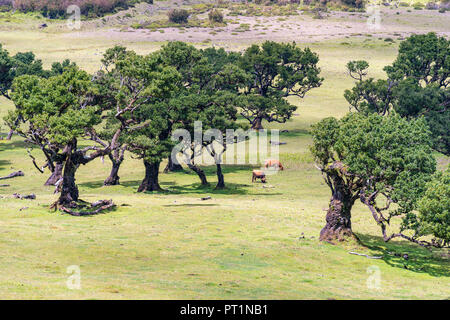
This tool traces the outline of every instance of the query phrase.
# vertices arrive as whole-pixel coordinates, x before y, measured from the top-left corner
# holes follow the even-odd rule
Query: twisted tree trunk
[[[118,174],[122,161],[122,160],[116,161],[118,160],[114,160],[110,155],[110,157],[112,164],[112,168],[109,176],[105,179],[104,184],[105,186],[118,185],[120,184],[120,178]]]
[[[352,237],[353,233],[351,227],[351,210],[352,204],[345,200],[343,200],[336,194],[332,196],[326,216],[326,223],[325,227],[321,230],[320,235],[320,240],[322,241],[345,240],[346,237]]]
[[[224,176],[222,171],[221,164],[217,163],[216,165],[217,169],[217,172],[218,182],[216,186],[216,189],[224,189],[225,187]]]
[[[325,170],[327,177],[326,181],[332,191],[332,195],[326,217],[326,224],[320,233],[320,240],[331,242],[335,240],[343,241],[347,238],[356,238],[352,231],[351,224],[351,210],[355,202],[359,197],[359,184],[348,174],[345,166],[339,162],[335,162]]]
[[[8,134],[6,138],[6,140],[11,140],[13,133],[14,135],[14,130],[11,129]]]
[[[12,129],[11,128],[6,138],[6,140],[11,140],[12,136],[12,135],[16,132]],[[18,125],[21,119],[21,117],[19,117],[15,119],[14,124],[15,126],[19,126]]]
[[[138,192],[157,191],[162,191],[162,189],[159,184],[158,180],[159,172],[160,162],[152,163],[144,160],[145,172],[145,176],[141,184],[138,189]]]
[[[201,182],[201,185],[204,186],[209,185],[207,178],[203,170],[198,167],[197,166],[190,163],[187,163],[188,167],[197,174]]]
[[[78,201],[79,197],[79,192],[77,186],[75,182],[75,173],[77,169],[78,165],[74,163],[74,162],[71,156],[68,156],[64,166],[62,186],[60,196],[58,200],[58,205],[69,205],[73,203]]]
[[[262,122],[262,117],[258,116],[253,120],[253,121],[251,125],[251,129],[256,130],[261,130],[263,129]]]

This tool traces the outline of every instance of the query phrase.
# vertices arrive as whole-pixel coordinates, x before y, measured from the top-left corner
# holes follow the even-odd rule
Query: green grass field
[[[382,67],[395,59],[399,41],[391,44],[382,40],[357,38],[337,39],[307,44],[320,55],[324,83],[322,87],[311,91],[303,101],[291,100],[299,107],[293,119],[285,124],[265,125],[269,128],[288,129],[279,139],[288,144],[280,146],[281,161],[288,169],[270,177],[265,189],[261,183],[251,184],[251,166],[225,166],[226,190],[201,189],[196,175],[188,171],[160,175],[161,184],[167,193],[141,194],[136,192],[144,171],[142,163],[127,156],[120,173],[122,185],[104,188],[101,183],[110,171],[109,161],[96,160],[78,170],[77,179],[82,200],[113,199],[117,206],[115,210],[92,217],[74,217],[49,210],[49,206],[56,198],[52,188],[42,186],[48,176],[34,169],[24,143],[18,136],[11,141],[0,140],[0,176],[22,169],[26,176],[1,181],[11,185],[0,189],[0,297],[7,299],[450,299],[450,260],[448,251],[438,250],[430,251],[401,240],[384,243],[377,226],[366,209],[358,203],[353,212],[353,229],[364,245],[353,243],[334,245],[318,242],[319,231],[325,225],[325,215],[330,193],[319,172],[314,166],[309,152],[311,124],[327,116],[342,117],[349,109],[342,92],[352,86],[353,80],[346,75],[345,64],[350,59],[367,59],[371,65],[370,76],[383,77]],[[98,68],[102,52],[119,41],[101,38],[69,39],[58,33],[33,31],[1,30],[0,40],[10,52],[33,50],[47,67],[51,62],[69,58],[90,72]],[[67,266],[78,265],[81,271],[81,290],[67,289]],[[142,53],[157,49],[162,43],[151,42],[119,42]],[[378,270],[381,281],[378,288],[370,288],[371,270]],[[17,200],[11,195],[16,192],[22,194],[36,193],[37,200]],[[4,116],[13,105],[4,99],[0,101],[0,117]],[[205,167],[208,177],[213,187],[216,180],[214,167]],[[349,250],[383,258],[371,259],[349,254]],[[229,42],[227,46],[235,50],[243,49],[246,44]],[[437,154],[440,169],[448,164],[449,159]],[[409,261],[396,256],[392,252],[409,255]],[[32,154],[42,160],[40,153],[35,149]],[[204,196],[212,196],[211,200],[201,201]],[[6,133],[8,129],[2,124],[1,132]]]

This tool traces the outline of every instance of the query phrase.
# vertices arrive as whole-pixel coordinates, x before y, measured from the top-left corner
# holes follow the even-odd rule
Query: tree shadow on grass
[[[4,159],[0,160],[0,169],[2,169],[3,167],[7,167],[6,166],[11,164],[11,161],[7,160],[2,160]]]
[[[448,256],[448,249],[435,249],[430,250],[413,243],[403,242],[391,242],[385,243],[382,237],[358,234],[357,234],[363,245],[372,251],[377,252],[376,255],[382,256],[382,260],[392,267],[406,269],[410,271],[421,273],[426,273],[435,277],[450,277],[450,259]],[[439,256],[439,253],[444,254],[447,252],[447,257]],[[403,258],[406,253],[407,259]]]
[[[207,194],[226,195],[261,195],[268,196],[281,195],[281,193],[256,193],[255,190],[250,188],[252,186],[249,184],[241,184],[228,182],[225,183],[226,185],[225,189],[215,189],[215,183],[211,183],[205,187],[199,183],[193,183],[189,184],[181,185],[171,182],[161,182],[160,184],[163,189],[167,190],[159,193],[178,194],[194,194],[203,195]],[[130,180],[121,182],[122,187],[128,187],[137,189],[142,181],[140,180]],[[96,185],[96,183],[84,183],[83,186]],[[150,194],[153,192],[147,192]],[[169,189],[165,188],[169,187]]]
[[[215,184],[211,184],[208,186],[203,186],[198,183],[195,183],[187,185],[177,185],[172,187],[171,190],[172,193],[187,194],[203,194],[208,193],[222,195],[253,195],[257,196],[259,195],[270,196],[281,195],[281,193],[258,193],[253,189],[248,189],[252,186],[248,184],[240,184],[227,182],[225,183],[226,187],[223,189],[216,189]]]
[[[209,181],[209,185],[205,186],[202,185],[198,182],[183,185],[177,184],[176,176],[190,174],[194,180],[197,176],[194,172],[188,169],[181,171],[167,173],[176,180],[174,181],[160,181],[161,187],[166,190],[159,193],[182,194],[203,194],[207,193],[229,195],[244,195],[246,194],[270,196],[275,195],[281,195],[281,193],[256,193],[251,184],[242,184],[227,182],[227,174],[236,172],[245,171],[249,173],[249,181],[254,166],[248,165],[227,165],[223,167],[223,172],[225,176],[226,189],[215,189],[216,181],[216,166],[202,166],[201,168],[205,173]],[[108,187],[103,185],[103,180],[84,182],[78,184],[79,186],[92,189]],[[120,185],[127,188],[133,188],[137,190],[143,179],[137,180],[122,180]],[[164,173],[160,173],[160,175],[165,175]],[[259,183],[253,185],[260,185]]]
[[[14,149],[24,149],[29,148],[33,145],[22,140],[6,140],[1,143],[0,146],[0,150],[3,151]]]
[[[295,138],[299,137],[308,136],[310,135],[310,131],[309,130],[301,129],[292,129],[294,130],[290,130],[287,132],[280,132],[280,137],[287,138]]]
[[[242,184],[227,182],[225,189],[216,189],[214,183],[204,186],[197,182],[189,184],[181,185],[176,184],[176,182],[168,181],[170,182],[160,182],[161,187],[166,190],[159,192],[148,192],[148,194],[158,193],[165,194],[190,194],[203,195],[207,194],[226,195],[243,195],[266,196],[273,196],[280,195],[283,193],[267,192],[261,193],[254,189],[251,184]],[[110,188],[103,185],[103,181],[91,181],[77,184],[81,187],[84,187],[92,189],[103,188]],[[142,180],[128,180],[120,182],[120,186],[137,190]],[[258,183],[253,185],[262,185]]]

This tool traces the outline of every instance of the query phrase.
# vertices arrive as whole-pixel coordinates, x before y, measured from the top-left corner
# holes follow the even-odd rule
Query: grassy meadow
[[[353,210],[353,229],[364,244],[350,243],[335,245],[318,242],[319,232],[325,224],[325,212],[331,195],[309,153],[311,125],[328,116],[341,117],[349,111],[343,95],[344,90],[352,86],[353,81],[346,73],[345,65],[348,60],[365,59],[370,63],[369,76],[384,77],[382,67],[394,60],[399,41],[387,42],[382,39],[367,37],[350,37],[303,44],[319,54],[324,82],[322,86],[309,92],[304,100],[291,99],[298,107],[294,117],[285,124],[263,124],[268,128],[289,130],[280,134],[280,159],[287,169],[268,178],[268,184],[251,183],[252,165],[224,166],[227,189],[215,191],[215,167],[205,167],[211,188],[199,188],[198,176],[188,170],[160,175],[161,186],[168,192],[142,194],[135,192],[144,174],[143,164],[128,154],[119,174],[121,178],[121,186],[103,187],[102,183],[110,171],[110,161],[98,159],[78,170],[77,180],[82,200],[113,199],[117,206],[113,211],[91,217],[74,217],[50,210],[49,205],[57,199],[52,187],[43,187],[49,173],[42,174],[36,170],[27,154],[27,146],[17,135],[10,141],[0,140],[0,177],[21,169],[26,176],[0,181],[11,186],[0,188],[0,297],[7,299],[450,299],[450,260],[448,251],[428,250],[401,240],[384,243],[377,226],[367,209],[358,203]],[[98,69],[102,53],[117,42],[143,54],[160,48],[161,42],[86,37],[75,39],[58,32],[16,29],[0,28],[0,41],[9,52],[32,51],[48,66],[53,62],[69,58],[91,73]],[[67,289],[67,266],[78,265],[81,271],[81,290]],[[379,288],[370,288],[371,270],[378,270],[381,280]],[[0,119],[14,106],[3,97],[0,101]],[[220,44],[232,50],[241,50],[251,43],[229,42]],[[36,194],[37,200],[21,200],[13,198],[12,193]],[[374,259],[348,254],[349,250],[383,258]],[[448,164],[449,159],[437,154],[440,169]],[[44,160],[38,150],[32,150],[37,159]],[[8,131],[1,119],[1,132],[5,135]],[[407,261],[393,253],[410,255]],[[211,200],[201,201],[205,196],[211,196]],[[207,45],[194,42],[199,48]]]

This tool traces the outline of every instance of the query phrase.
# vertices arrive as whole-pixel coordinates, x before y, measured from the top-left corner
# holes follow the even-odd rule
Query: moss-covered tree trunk
[[[337,240],[342,241],[350,237],[354,237],[351,226],[351,210],[355,201],[350,192],[346,191],[345,185],[340,182],[334,184],[334,188],[326,216],[326,224],[320,233],[320,241],[332,241]]]
[[[138,189],[138,192],[157,191],[162,191],[162,188],[160,187],[158,179],[159,173],[160,162],[155,162],[155,163],[144,160],[145,172],[145,176],[141,184]]]

